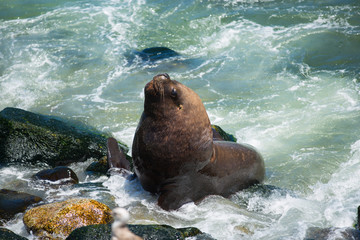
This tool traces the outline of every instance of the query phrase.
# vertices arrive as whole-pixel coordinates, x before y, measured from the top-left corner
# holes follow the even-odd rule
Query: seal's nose
[[[170,80],[170,76],[166,73],[162,73],[164,74],[159,74],[154,77],[153,80],[157,81],[162,80]]]

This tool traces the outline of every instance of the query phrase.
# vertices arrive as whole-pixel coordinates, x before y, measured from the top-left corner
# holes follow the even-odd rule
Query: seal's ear
[[[154,80],[171,80],[169,75],[166,73],[162,73],[164,74],[159,74],[153,77]]]

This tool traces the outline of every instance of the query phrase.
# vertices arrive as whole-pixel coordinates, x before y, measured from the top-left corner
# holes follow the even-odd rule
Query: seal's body
[[[189,88],[179,82],[171,80],[167,74],[162,74],[154,77],[145,87],[145,99],[144,110],[134,137],[132,152],[135,172],[145,190],[160,194],[158,204],[164,209],[169,210],[176,209],[187,202],[200,200],[206,196],[214,194],[221,195],[226,197],[240,190],[248,187],[263,180],[265,171],[262,157],[252,147],[231,142],[219,141],[219,137],[213,138],[213,131],[203,103],[197,94]]]

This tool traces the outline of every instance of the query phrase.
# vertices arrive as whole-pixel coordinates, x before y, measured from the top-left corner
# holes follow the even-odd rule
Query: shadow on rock
[[[29,194],[6,189],[1,189],[0,192],[0,218],[4,220],[8,220],[12,218],[15,214],[23,212],[27,209],[27,207],[31,205],[39,202],[43,200],[39,197]]]

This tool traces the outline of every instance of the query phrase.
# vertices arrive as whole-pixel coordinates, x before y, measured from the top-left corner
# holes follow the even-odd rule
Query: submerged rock
[[[108,223],[112,220],[110,208],[103,204],[95,200],[89,199],[70,199],[70,200],[48,204],[36,207],[26,212],[23,219],[25,225],[28,230],[33,232],[36,236],[54,239],[63,239],[69,235],[74,229],[88,225],[99,224],[104,224]]]
[[[141,50],[143,51],[136,51],[135,54],[136,55],[140,57],[143,61],[149,61],[151,62],[160,60],[173,57],[180,56],[180,54],[173,50],[169,48],[165,47],[150,47],[152,48],[148,48]]]
[[[125,52],[125,56],[129,65],[136,64],[146,68],[146,72],[151,72],[155,73],[164,72],[185,72],[191,69],[199,67],[204,63],[204,59],[199,57],[193,58],[189,58],[189,56],[185,56],[169,48],[165,47],[151,47],[140,50],[133,50],[126,53]]]
[[[57,117],[41,115],[15,108],[6,108],[0,112],[0,164],[10,164],[29,163],[34,164],[41,163],[45,163],[53,167],[62,165],[66,165],[74,162],[83,161],[89,158],[100,158],[106,154],[106,140],[108,136],[89,127],[79,122],[74,123]],[[125,153],[129,149],[122,144]]]
[[[176,229],[170,226],[164,225],[135,225],[129,224],[128,227],[130,231],[146,240],[167,240],[184,239],[190,237],[195,237],[199,240],[214,240],[210,235],[203,233],[197,228],[184,228]],[[101,224],[99,225],[95,225],[83,227],[76,229],[70,234],[66,240],[111,240],[111,224]]]
[[[68,167],[64,166],[59,166],[52,169],[48,169],[42,170],[34,175],[33,178],[36,180],[46,180],[52,182],[59,182],[59,184],[75,184],[79,183],[78,177],[77,176],[73,170]]]
[[[350,228],[343,229],[341,228],[324,228],[312,227],[307,230],[304,240],[324,240],[328,239],[341,240],[359,240],[360,238],[360,231],[356,229]]]
[[[25,238],[16,234],[13,232],[5,228],[0,228],[0,239],[9,240],[27,240],[27,238]]]
[[[25,211],[27,207],[31,205],[39,202],[43,200],[39,197],[29,194],[6,189],[1,189],[0,192],[0,219],[10,220],[15,214]]]

